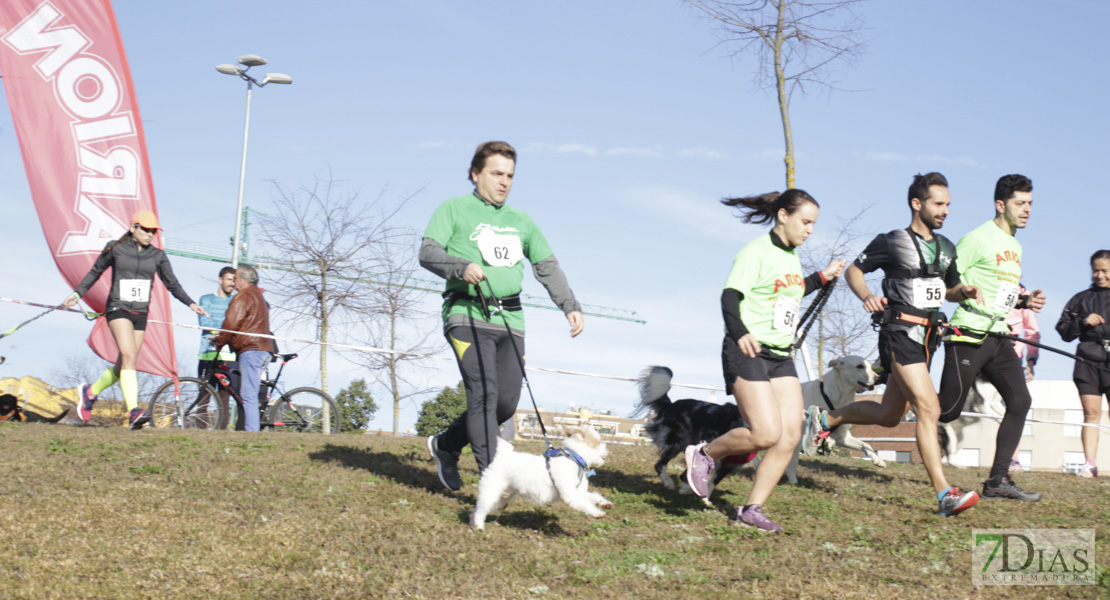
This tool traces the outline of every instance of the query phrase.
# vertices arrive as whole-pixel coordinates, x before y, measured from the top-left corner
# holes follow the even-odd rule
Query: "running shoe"
[[[1088,478],[1098,477],[1098,470],[1096,466],[1094,466],[1089,463],[1085,463],[1077,473],[1079,477]]]
[[[814,455],[814,449],[817,444],[817,438],[818,434],[824,431],[821,421],[823,410],[817,406],[810,406],[806,412],[805,425],[803,432],[803,452],[808,456]]]
[[[1011,474],[1022,471],[1023,468],[1020,462],[1016,459],[1012,459],[1009,466],[1008,472]]]
[[[91,385],[83,382],[78,388],[77,416],[83,421],[88,422],[91,418],[91,411],[97,399],[96,395],[91,394]]]
[[[780,525],[772,521],[763,514],[760,505],[753,504],[748,506],[737,509],[737,522],[745,526],[754,527],[761,531],[776,533],[782,530]]]
[[[958,487],[951,487],[943,498],[939,500],[938,513],[941,516],[953,516],[976,505],[980,497],[979,493],[972,491],[961,493]]]
[[[438,476],[442,484],[450,491],[458,491],[462,486],[462,481],[458,469],[458,459],[461,453],[446,452],[439,449],[438,444],[438,435],[427,437],[427,444],[430,452],[437,465]]]
[[[129,418],[129,426],[131,430],[138,430],[151,421],[151,414],[147,411],[139,408],[135,408],[130,411]]]
[[[715,461],[703,453],[703,449],[707,445],[704,441],[696,445],[687,446],[685,453],[685,458],[688,483],[693,491],[700,497],[704,498],[708,496],[711,478],[715,465]]]
[[[987,498],[1012,499],[1027,502],[1035,502],[1041,499],[1040,493],[1026,491],[1017,486],[1009,476],[1005,475],[1000,477],[993,477],[984,482],[982,497]]]

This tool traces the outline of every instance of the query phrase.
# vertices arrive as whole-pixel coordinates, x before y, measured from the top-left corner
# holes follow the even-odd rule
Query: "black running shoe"
[[[462,486],[462,481],[458,469],[458,461],[460,453],[447,452],[443,451],[438,448],[438,435],[427,437],[427,442],[428,448],[433,458],[437,464],[438,475],[441,482],[448,490],[455,491],[459,490]]]
[[[1008,475],[999,477],[993,477],[984,482],[982,498],[996,498],[1017,500],[1027,502],[1035,502],[1041,500],[1041,494],[1024,490],[1017,486],[1010,477]]]

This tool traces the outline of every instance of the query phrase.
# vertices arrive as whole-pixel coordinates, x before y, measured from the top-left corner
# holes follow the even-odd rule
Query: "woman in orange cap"
[[[129,413],[130,429],[139,429],[150,420],[149,412],[138,408],[137,358],[143,342],[153,279],[156,272],[166,287],[176,298],[198,314],[207,316],[207,312],[189,297],[174,275],[168,258],[162,249],[150,246],[159,229],[157,217],[151,210],[139,210],[132,215],[130,229],[118,239],[107,244],[89,272],[63,304],[70,307],[93,286],[107,268],[112,267],[112,283],[105,311],[108,326],[120,351],[115,366],[106,370],[96,382],[79,386],[78,417],[87,422],[98,394],[118,381]]]

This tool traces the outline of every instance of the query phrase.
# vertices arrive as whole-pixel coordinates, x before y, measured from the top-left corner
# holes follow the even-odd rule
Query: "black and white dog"
[[[981,377],[977,377],[968,395],[963,413],[993,414],[1002,417],[1005,412],[1005,406],[999,393],[994,386]],[[980,421],[981,417],[962,416],[950,423],[940,423],[938,427],[938,437],[943,463],[959,468],[963,466],[951,462],[959,452],[963,444],[963,428]]]
[[[649,421],[645,429],[659,451],[659,458],[654,467],[666,489],[675,490],[675,483],[667,473],[667,466],[675,457],[683,455],[687,446],[715,439],[733,428],[746,426],[735,403],[718,404],[692,399],[672,401],[668,394],[673,373],[668,367],[652,366],[644,370],[638,380],[640,397],[632,416],[640,416],[650,411]],[[718,462],[715,474],[710,484],[710,493],[721,480],[755,458],[755,452],[749,454],[731,457]],[[684,473],[680,493],[691,493]]]

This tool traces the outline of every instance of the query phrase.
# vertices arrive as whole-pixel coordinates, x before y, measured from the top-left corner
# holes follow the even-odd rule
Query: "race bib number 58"
[[[798,301],[792,298],[784,297],[780,297],[775,301],[773,320],[773,327],[777,330],[783,331],[793,335],[797,328],[800,305]]]
[[[1012,310],[1016,304],[1019,298],[1020,289],[1018,285],[1013,283],[1005,282],[1000,284],[999,289],[992,306],[996,312],[1008,312]]]

